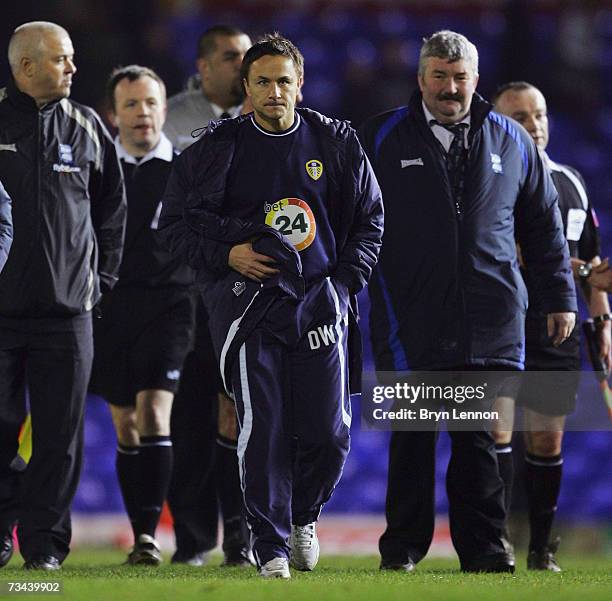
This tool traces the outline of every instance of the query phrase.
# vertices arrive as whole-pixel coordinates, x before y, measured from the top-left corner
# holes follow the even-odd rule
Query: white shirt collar
[[[211,108],[216,118],[216,119],[220,119],[223,113],[228,113],[232,118],[238,116],[243,105],[238,105],[230,108],[226,110],[223,109],[219,106],[212,102],[210,102]]]
[[[128,152],[121,143],[118,135],[115,139],[115,146],[117,153],[119,159],[130,164],[140,165],[155,158],[169,162],[173,161],[173,155],[174,153],[172,144],[165,134],[162,131],[160,138],[159,143],[150,151],[139,160]]]
[[[432,121],[436,121],[436,119],[426,106],[424,101],[422,101],[422,105],[426,121],[431,129],[432,132],[448,153],[454,136],[452,132],[437,123],[432,123]],[[465,129],[465,147],[468,148],[468,134],[471,122],[471,116],[469,112],[462,121],[457,123],[464,123],[469,126]]]
[[[441,127],[436,124],[431,124],[431,121],[437,121],[436,119],[427,107],[424,101],[422,101],[422,105],[427,123],[430,124],[430,127],[436,126]],[[471,113],[468,112],[464,119],[457,123],[465,123],[469,126],[471,123]]]

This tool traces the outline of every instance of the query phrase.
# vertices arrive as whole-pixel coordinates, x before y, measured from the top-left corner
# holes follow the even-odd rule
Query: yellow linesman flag
[[[31,416],[29,413],[22,426],[19,438],[18,454],[27,465],[31,457],[32,451],[32,433]]]

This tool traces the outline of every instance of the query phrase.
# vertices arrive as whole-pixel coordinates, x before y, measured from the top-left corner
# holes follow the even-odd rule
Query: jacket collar
[[[490,103],[483,99],[483,97],[476,93],[474,93],[471,104],[470,111],[471,120],[470,125],[470,136],[480,129],[492,107]],[[423,125],[429,126],[425,117],[422,105],[422,95],[421,91],[417,89],[413,94],[410,100],[409,105],[410,113]]]
[[[61,99],[61,97],[48,103],[39,109],[34,99],[29,95],[19,90],[13,78],[11,76],[7,84],[7,94],[10,101],[20,110],[24,112],[44,112],[52,111],[58,104]]]
[[[148,153],[139,159],[137,159],[130,154],[121,143],[119,136],[116,137],[114,143],[118,158],[126,163],[137,165],[141,165],[153,159],[159,159],[168,162],[172,162],[174,155],[174,151],[171,142],[162,131],[158,144]]]

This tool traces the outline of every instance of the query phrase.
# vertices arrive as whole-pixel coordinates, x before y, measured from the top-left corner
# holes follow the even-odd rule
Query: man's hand
[[[569,337],[573,330],[576,322],[576,315],[572,312],[562,312],[558,313],[551,313],[547,315],[547,328],[548,336],[552,338],[552,342],[553,346],[558,347]]]
[[[597,289],[607,292],[612,292],[612,269],[610,268],[608,259],[604,259],[599,265],[593,267],[590,275],[587,280],[588,284]]]
[[[276,262],[273,258],[254,252],[251,241],[233,246],[229,254],[228,263],[231,268],[250,279],[259,282],[279,273],[279,270],[267,265]]]

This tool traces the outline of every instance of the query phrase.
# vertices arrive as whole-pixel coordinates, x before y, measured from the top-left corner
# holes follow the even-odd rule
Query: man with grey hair
[[[0,278],[0,479],[0,567],[7,564],[13,552],[13,529],[15,524],[26,569],[57,570],[68,554],[71,535],[70,506],[77,486],[82,459],[83,411],[93,352],[91,313],[102,293],[111,289],[116,281],[122,253],[126,213],[123,180],[114,145],[95,111],[68,99],[75,70],[73,45],[65,29],[50,22],[29,22],[17,28],[9,41],[9,59],[13,78],[0,91],[0,178],[13,202],[14,243]],[[19,432],[26,413],[26,389],[32,424],[32,456],[25,470],[15,468],[13,461],[17,452]]]
[[[519,239],[526,264],[536,274],[552,344],[558,346],[569,336],[575,322],[576,300],[568,254],[557,206],[557,193],[529,135],[511,121],[491,111],[491,105],[475,92],[478,81],[478,56],[475,46],[459,33],[441,30],[425,40],[421,50],[417,90],[407,106],[371,118],[362,128],[362,138],[385,197],[386,225],[380,261],[368,289],[371,301],[370,325],[376,370],[393,372],[521,370],[524,362],[524,322],[528,297],[518,267],[515,234]],[[499,476],[494,441],[485,426],[470,424],[468,430],[448,427],[453,446],[447,476],[451,536],[464,572],[514,572],[514,559],[506,549],[502,538],[504,521],[503,485]],[[395,431],[391,434],[386,512],[387,528],[380,541],[381,569],[412,571],[431,545],[434,527],[435,456],[436,428],[425,431]]]

